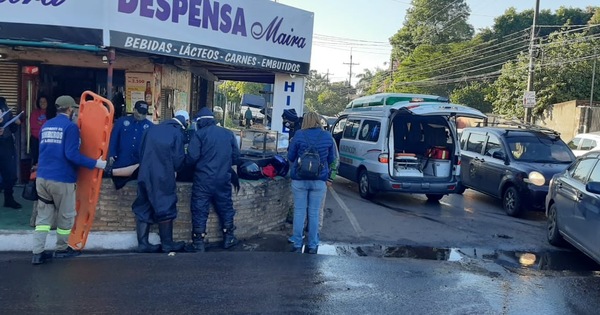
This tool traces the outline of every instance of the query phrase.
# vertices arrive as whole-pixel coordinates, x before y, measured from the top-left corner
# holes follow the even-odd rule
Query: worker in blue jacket
[[[206,226],[209,213],[209,206],[213,201],[221,224],[224,240],[223,247],[227,249],[239,243],[233,233],[235,229],[234,222],[235,211],[233,207],[232,196],[232,166],[239,164],[240,153],[234,134],[228,129],[218,126],[211,109],[204,107],[199,112],[196,122],[197,130],[192,137],[188,149],[188,164],[194,165],[195,169],[192,190],[191,210],[192,216],[192,244],[194,251],[204,252],[204,239],[206,235]]]
[[[144,101],[138,101],[135,103],[133,115],[121,117],[116,121],[112,131],[109,147],[109,157],[113,160],[112,169],[108,170],[106,176],[112,177],[116,190],[120,189],[129,181],[137,178],[140,159],[139,155],[140,145],[143,133],[154,125],[147,117],[149,105]]]
[[[74,223],[76,214],[75,206],[75,184],[77,180],[77,172],[79,167],[104,169],[108,163],[104,160],[85,156],[80,153],[80,145],[81,141],[79,128],[71,120],[76,104],[74,99],[69,96],[62,96],[56,99],[57,116],[47,121],[42,127],[40,134],[40,150],[36,182],[36,187],[39,200],[37,206],[37,213],[33,245],[33,252],[32,265],[42,264],[49,257],[44,250],[47,236],[54,222],[56,225],[56,249],[53,257],[62,258],[75,256],[80,253],[72,249],[68,244],[69,236]]]
[[[14,116],[8,106],[4,97],[0,97],[0,176],[0,180],[4,194],[4,202],[3,206],[8,208],[19,209],[23,207],[14,199],[13,192],[13,188],[17,178],[17,158],[14,135],[17,131],[18,125],[22,124],[18,118],[13,124],[7,125]]]
[[[180,171],[184,166],[185,160],[184,144],[185,130],[189,122],[189,114],[185,111],[177,111],[173,119],[167,120],[147,130],[143,135],[140,147],[140,158],[137,197],[132,206],[136,219],[136,226],[138,241],[138,252],[158,252],[160,248],[164,252],[180,251],[184,249],[185,242],[173,242],[173,221],[177,216],[176,172]],[[148,240],[150,225],[158,222],[161,246],[150,244]]]

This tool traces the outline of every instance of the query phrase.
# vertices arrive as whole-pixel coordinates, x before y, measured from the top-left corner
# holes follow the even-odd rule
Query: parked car
[[[568,145],[576,156],[580,156],[588,152],[593,151],[600,151],[600,132],[591,132],[593,133],[580,134],[576,135],[572,140],[568,142]]]
[[[502,200],[503,208],[509,216],[517,216],[527,209],[544,209],[545,198],[547,194],[549,181],[554,174],[562,172],[575,160],[575,156],[565,143],[561,140],[559,134],[549,129],[513,126],[497,127],[473,127],[464,129],[461,138],[461,172],[460,177],[462,186],[484,193]]]
[[[600,247],[598,243],[600,232],[600,152],[590,152],[578,158],[567,170],[555,175],[550,182],[549,192],[546,201],[546,214],[548,218],[547,229],[547,238],[549,243],[556,246],[564,245],[565,240],[600,264]]]

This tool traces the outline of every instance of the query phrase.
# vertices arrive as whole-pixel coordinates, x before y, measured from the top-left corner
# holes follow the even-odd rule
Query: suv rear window
[[[570,163],[575,159],[570,149],[561,139],[552,139],[544,137],[534,136],[514,136],[512,137],[506,137],[507,144],[509,147],[510,153],[515,160],[524,162],[551,163]]]

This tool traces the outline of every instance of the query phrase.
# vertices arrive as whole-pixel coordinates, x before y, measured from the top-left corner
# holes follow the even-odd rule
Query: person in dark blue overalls
[[[213,202],[222,228],[224,241],[222,246],[227,249],[239,243],[233,232],[235,230],[234,221],[235,212],[232,200],[232,180],[236,180],[237,176],[233,174],[232,166],[239,164],[240,153],[234,134],[228,129],[218,126],[211,109],[204,107],[197,113],[197,130],[191,139],[188,149],[187,163],[195,166],[192,190],[191,210],[192,216],[192,249],[199,252],[204,252],[204,239],[206,235],[206,226],[209,213],[209,205]]]
[[[2,120],[0,123],[0,176],[2,184],[2,188],[4,193],[4,202],[3,206],[7,208],[19,209],[23,207],[14,199],[13,192],[13,188],[17,178],[16,170],[17,166],[15,142],[13,134],[17,132],[18,127],[21,123],[19,119],[17,120],[9,126],[5,127],[5,125],[14,117],[8,106],[4,97],[0,97],[0,116]]]
[[[154,125],[151,121],[146,118],[149,106],[145,101],[138,101],[135,103],[133,115],[121,117],[116,121],[112,131],[109,147],[109,156],[113,160],[112,169],[107,171],[107,177],[112,177],[114,185],[117,190],[123,187],[129,180],[137,179],[139,163],[140,163],[139,150],[143,133]]]
[[[161,248],[163,252],[180,251],[184,249],[185,242],[173,242],[173,221],[177,216],[176,172],[182,171],[185,162],[184,139],[190,115],[184,111],[176,112],[175,118],[163,122],[149,129],[143,134],[140,146],[140,160],[138,182],[137,197],[132,206],[136,219],[136,228],[138,240],[138,252],[159,252],[159,246],[150,244],[148,240],[150,224],[158,223],[161,242]]]

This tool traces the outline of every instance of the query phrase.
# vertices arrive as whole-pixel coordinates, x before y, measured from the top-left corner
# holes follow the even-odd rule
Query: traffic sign
[[[536,95],[535,91],[527,91],[524,93],[523,102],[523,107],[526,108],[532,108],[536,106]]]

